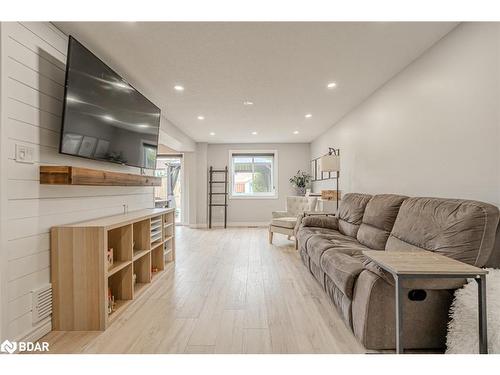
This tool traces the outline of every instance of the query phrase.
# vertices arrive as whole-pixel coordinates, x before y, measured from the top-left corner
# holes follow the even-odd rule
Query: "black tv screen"
[[[155,168],[160,120],[160,109],[151,102],[74,38],[70,37],[67,57],[65,91],[60,148],[60,153],[92,159],[103,160],[143,168]]]

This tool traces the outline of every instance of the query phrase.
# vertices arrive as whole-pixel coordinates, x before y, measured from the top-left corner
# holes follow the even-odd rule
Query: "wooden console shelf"
[[[161,178],[152,176],[138,175],[133,174],[107,171],[69,166],[40,166],[40,184],[59,185],[81,185],[104,186],[161,186]]]
[[[105,330],[128,305],[148,288],[165,269],[165,263],[175,261],[175,209],[148,209],[72,224],[51,228],[51,276],[53,291],[53,312],[52,317],[54,330],[75,331]],[[107,255],[109,248],[113,248],[113,264],[109,266]],[[114,297],[114,310],[109,312],[109,294]]]

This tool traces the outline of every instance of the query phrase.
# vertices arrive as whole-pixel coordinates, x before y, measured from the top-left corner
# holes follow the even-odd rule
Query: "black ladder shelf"
[[[227,166],[223,169],[215,169],[210,165],[209,172],[208,181],[209,185],[209,189],[208,198],[209,198],[208,205],[209,214],[208,227],[212,229],[212,207],[224,207],[224,228],[228,227],[227,226],[227,212],[228,200],[227,202],[228,194],[228,170]],[[213,196],[218,195],[224,195],[224,202],[213,203]],[[224,184],[224,192],[219,192],[221,191],[214,192],[214,186],[221,186],[218,184]],[[214,174],[224,174],[224,180],[214,180]]]

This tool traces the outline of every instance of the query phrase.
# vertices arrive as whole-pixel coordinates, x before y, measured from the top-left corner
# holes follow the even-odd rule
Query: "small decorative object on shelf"
[[[339,195],[339,200],[340,198],[340,192],[338,192],[335,190],[322,190],[321,193],[321,198],[325,200],[335,200],[337,199],[337,195]]]
[[[296,175],[289,179],[291,185],[295,187],[298,196],[304,196],[306,192],[306,189],[309,185],[311,181],[311,175],[303,171],[299,170],[298,170],[296,174]]]
[[[108,269],[112,267],[114,262],[114,258],[113,254],[114,252],[113,248],[109,248],[107,252],[107,255]]]
[[[159,271],[158,267],[152,267],[151,270],[152,273],[157,273]]]
[[[132,278],[133,282],[133,286],[137,285],[136,284],[137,277],[136,273],[134,273]]]
[[[111,152],[107,154],[106,155],[105,159],[109,160],[109,161],[122,164],[126,164],[127,160],[123,157],[122,152]]]
[[[116,309],[115,300],[113,295],[112,294],[111,288],[108,288],[108,314],[112,314]]]

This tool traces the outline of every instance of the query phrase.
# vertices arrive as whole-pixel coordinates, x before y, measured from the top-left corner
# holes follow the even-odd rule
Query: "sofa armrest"
[[[273,212],[272,213],[272,218],[277,218],[288,217],[295,216],[286,211],[275,211]]]
[[[298,214],[297,215],[297,220],[296,224],[294,228],[294,235],[296,239],[298,231],[302,225],[302,221],[305,216],[305,214],[304,213],[300,213]]]
[[[366,269],[359,274],[355,284],[351,309],[353,333],[365,348],[377,350],[392,349],[396,348],[394,327],[395,317],[395,292],[394,287],[376,274]],[[450,290],[432,290],[420,287],[406,287],[403,293],[404,307],[404,326],[419,328],[405,330],[405,345],[417,349],[444,348],[446,340],[446,331],[449,309],[453,295]],[[413,289],[426,289],[426,297],[421,301],[411,301],[408,292]],[[416,280],[422,282],[426,280]]]
[[[304,217],[301,222],[302,227],[318,227],[327,229],[331,229],[338,230],[338,218],[331,216],[320,216],[310,215]]]

